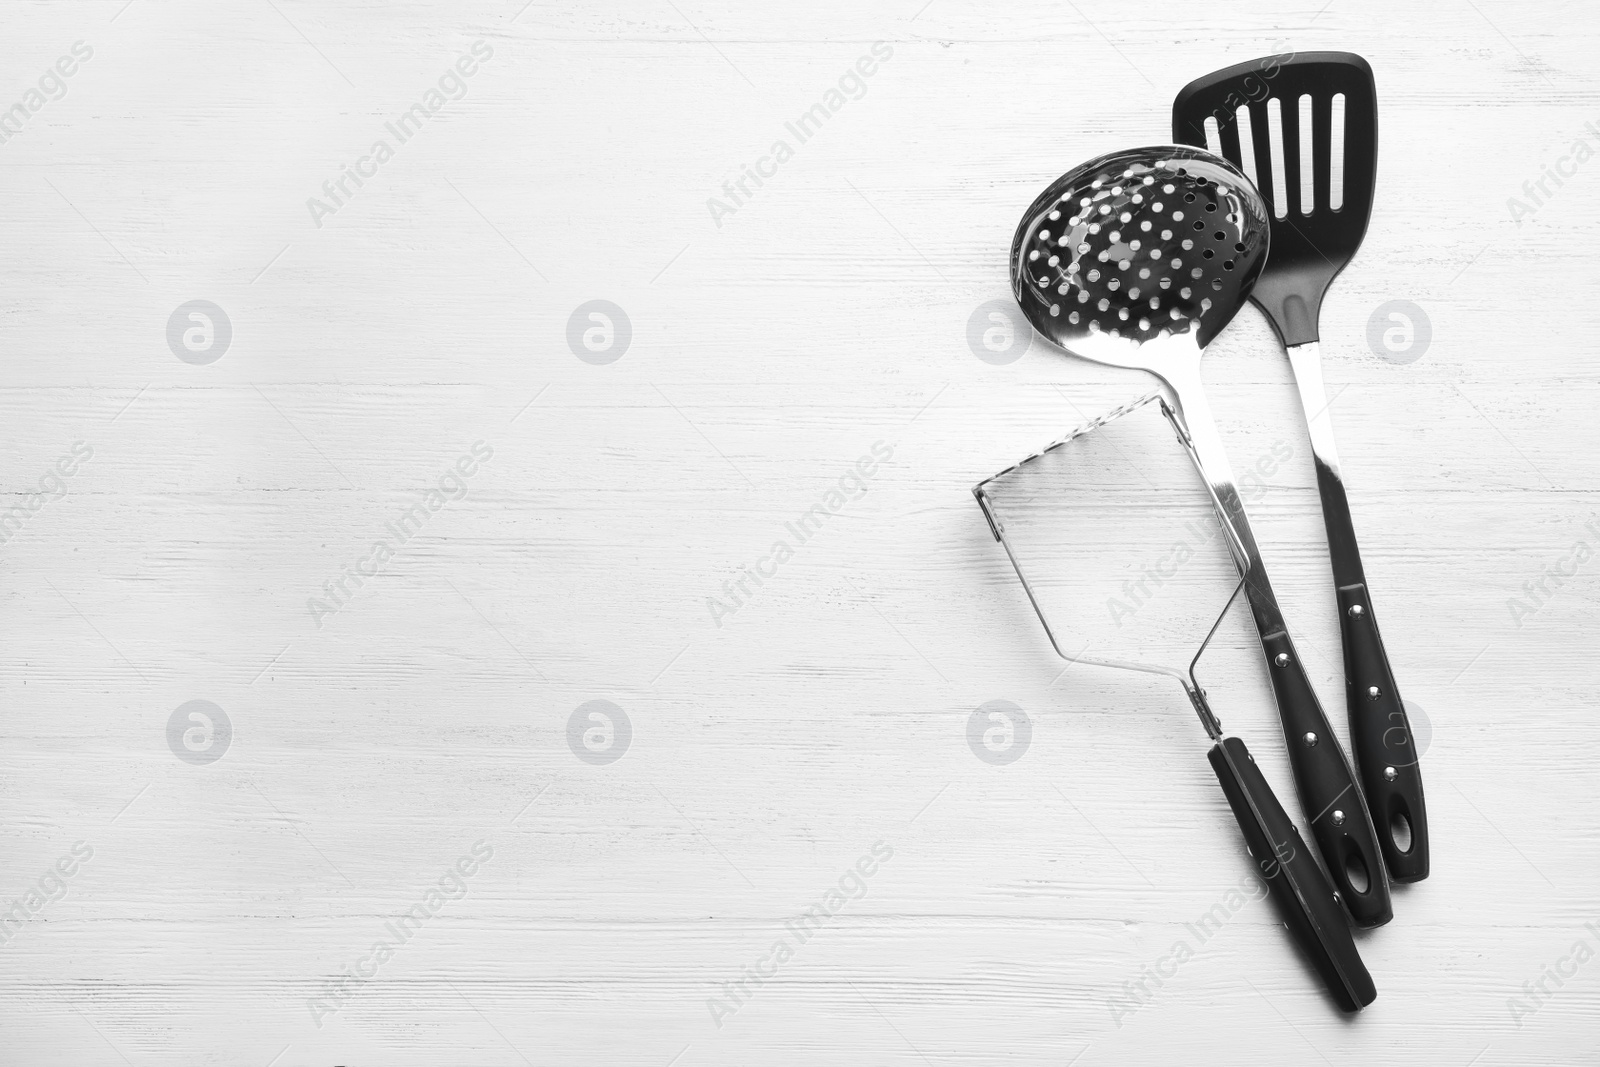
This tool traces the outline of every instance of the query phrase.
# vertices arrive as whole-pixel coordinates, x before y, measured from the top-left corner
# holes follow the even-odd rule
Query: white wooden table
[[[1087,0],[1006,12],[960,0],[784,6],[669,0],[581,3],[20,2],[6,4],[0,145],[4,504],[13,508],[0,558],[0,893],[15,917],[0,921],[0,1062],[22,1065],[849,1064],[1422,1063],[1449,1066],[1600,1063],[1600,817],[1594,798],[1599,352],[1597,19],[1576,2],[1116,4]],[[1091,154],[1164,139],[1172,93],[1206,70],[1278,50],[1355,49],[1377,69],[1383,124],[1378,203],[1364,249],[1331,293],[1321,321],[1336,423],[1378,609],[1406,698],[1425,712],[1433,877],[1396,893],[1394,923],[1358,939],[1381,995],[1360,1017],[1338,1016],[1262,901],[1229,904],[1249,869],[1191,714],[1167,683],[1087,669],[1059,674],[968,492],[973,483],[1151,383],[1032,347],[1015,361],[977,358],[968,320],[1007,293],[1006,250],[1021,209],[1053,177]],[[1251,309],[1213,347],[1206,374],[1235,461],[1291,450],[1253,507],[1264,551],[1326,707],[1343,733],[1342,668],[1314,481],[1287,362]],[[1246,660],[1216,681],[1240,694],[1226,715],[1295,809],[1262,667]],[[1033,727],[1021,759],[993,766],[968,748],[968,716],[992,699],[1014,702]],[[1431,340],[1389,359],[1367,343],[1368,322],[1396,299],[1421,309]],[[1231,918],[1177,968],[1161,961],[1218,902]],[[789,527],[817,504],[832,510],[802,541]],[[837,914],[786,927],[814,905]]]

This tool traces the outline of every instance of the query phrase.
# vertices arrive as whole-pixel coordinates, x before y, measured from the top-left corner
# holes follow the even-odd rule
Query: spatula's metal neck
[[[1290,346],[1287,349],[1305,415],[1314,456],[1336,478],[1340,478],[1340,467],[1330,413],[1331,402],[1326,395],[1322,372],[1319,342],[1312,342]]]
[[[1335,582],[1340,589],[1365,585],[1366,579],[1335,443],[1329,407],[1331,403],[1326,396],[1318,346],[1315,342],[1287,348],[1305,414],[1314,455],[1316,475]]]

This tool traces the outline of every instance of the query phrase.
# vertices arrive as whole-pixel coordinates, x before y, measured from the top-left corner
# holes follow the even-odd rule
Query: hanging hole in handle
[[[1344,868],[1346,879],[1355,893],[1363,895],[1367,893],[1371,886],[1371,878],[1361,853],[1353,845],[1346,850],[1344,858]]]
[[[1404,813],[1398,811],[1392,814],[1390,822],[1390,833],[1396,849],[1403,854],[1410,853],[1414,843],[1412,828],[1408,818]]]

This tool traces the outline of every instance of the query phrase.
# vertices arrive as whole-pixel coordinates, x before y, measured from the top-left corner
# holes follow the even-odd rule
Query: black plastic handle
[[[1234,813],[1249,848],[1288,929],[1343,1010],[1354,1012],[1375,1000],[1376,988],[1356,949],[1348,922],[1333,890],[1240,738],[1228,737],[1213,747],[1207,755]]]
[[[1300,801],[1330,875],[1356,925],[1363,927],[1380,926],[1393,918],[1386,868],[1365,800],[1339,742],[1333,734],[1288,633],[1280,630],[1262,634],[1261,642],[1267,658]]]
[[[1365,797],[1373,816],[1388,873],[1394,881],[1404,883],[1424,880],[1429,872],[1429,835],[1419,761],[1407,716],[1372,609],[1347,495],[1340,474],[1318,459],[1316,471],[1339,609],[1352,748]],[[1396,833],[1409,838],[1403,850]]]
[[[1364,584],[1339,586],[1338,597],[1344,650],[1352,747],[1362,787],[1375,821],[1387,871],[1395,882],[1407,883],[1425,879],[1429,872],[1429,845],[1427,817],[1418,756],[1404,705],[1398,691]]]

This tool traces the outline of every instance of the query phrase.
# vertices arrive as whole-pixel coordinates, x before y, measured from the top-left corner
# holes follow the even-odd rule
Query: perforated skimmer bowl
[[[1263,264],[1269,238],[1264,205],[1256,191],[1226,162],[1197,149],[1173,146],[1115,153],[1086,163],[1054,182],[1030,206],[1012,244],[1012,279],[1015,296],[1030,321],[1048,338],[1074,354],[1099,362],[1178,375],[1237,313]]]

